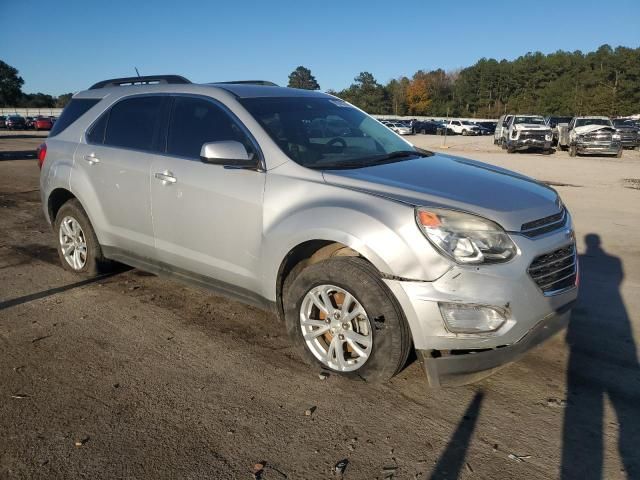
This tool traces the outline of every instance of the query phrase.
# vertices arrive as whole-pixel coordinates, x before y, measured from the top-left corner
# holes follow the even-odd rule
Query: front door
[[[259,285],[259,263],[262,234],[262,208],[265,174],[254,170],[228,169],[221,165],[206,164],[200,161],[201,146],[208,142],[228,140],[241,141],[245,146],[250,156],[257,160],[258,150],[242,125],[223,107],[212,100],[202,97],[174,96],[166,137],[166,154],[155,159],[151,167],[151,205],[157,257],[160,261],[175,267],[176,272],[195,273],[235,287],[256,291]]]

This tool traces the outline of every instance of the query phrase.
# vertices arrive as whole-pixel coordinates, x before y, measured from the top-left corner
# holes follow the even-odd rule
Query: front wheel
[[[284,291],[284,311],[288,333],[307,362],[336,373],[360,378],[370,382],[382,382],[391,378],[405,365],[411,346],[410,332],[401,309],[393,295],[383,282],[377,270],[364,259],[356,257],[342,257],[329,259],[306,267],[292,280],[287,279]]]

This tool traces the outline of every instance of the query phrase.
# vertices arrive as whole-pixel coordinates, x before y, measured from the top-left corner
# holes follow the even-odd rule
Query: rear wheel
[[[92,226],[84,210],[78,200],[72,199],[62,206],[55,217],[54,230],[56,237],[58,254],[63,267],[67,270],[89,276],[94,276],[108,270],[111,264],[104,256]]]
[[[306,267],[292,280],[287,279],[284,290],[284,307],[287,330],[293,341],[308,363],[343,375],[357,377],[370,382],[381,382],[390,379],[405,365],[411,346],[410,333],[402,312],[395,298],[381,279],[378,272],[366,260],[356,257],[342,257],[329,259]]]

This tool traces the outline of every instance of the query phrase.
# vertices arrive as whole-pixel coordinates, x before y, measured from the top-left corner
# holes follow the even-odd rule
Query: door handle
[[[172,172],[166,171],[164,172],[159,172],[155,173],[155,178],[162,181],[164,185],[173,184],[177,182],[177,179],[174,177]]]
[[[90,164],[92,165],[100,162],[100,159],[93,154],[89,154],[91,155],[84,155],[84,160],[85,160]]]

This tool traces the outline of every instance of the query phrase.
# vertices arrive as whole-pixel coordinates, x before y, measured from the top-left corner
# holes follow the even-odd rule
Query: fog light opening
[[[447,330],[453,333],[488,333],[496,331],[504,324],[507,319],[506,313],[504,309],[498,307],[474,304],[452,303],[439,302],[439,308]]]

